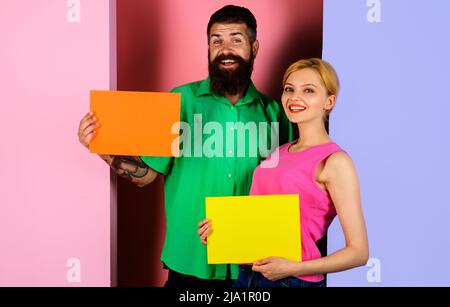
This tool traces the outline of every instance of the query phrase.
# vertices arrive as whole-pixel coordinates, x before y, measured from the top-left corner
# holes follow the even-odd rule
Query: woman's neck
[[[295,144],[295,148],[309,147],[321,144],[332,140],[326,131],[325,126],[323,122],[319,123],[309,122],[307,123],[297,124],[299,131],[299,141]]]

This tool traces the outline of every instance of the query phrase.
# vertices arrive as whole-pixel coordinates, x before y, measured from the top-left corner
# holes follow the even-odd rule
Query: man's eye
[[[218,45],[222,42],[219,40],[215,40],[211,42],[213,43],[211,44],[216,45]]]
[[[242,42],[240,39],[235,39],[232,41],[234,44],[238,44]]]

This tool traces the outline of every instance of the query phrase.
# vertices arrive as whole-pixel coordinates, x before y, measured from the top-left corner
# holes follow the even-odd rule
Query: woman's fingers
[[[210,228],[210,224],[208,223],[204,224],[200,229],[199,227],[198,234],[201,235],[205,232]]]
[[[210,221],[207,219],[205,219],[203,220],[198,223],[198,227],[200,228],[201,227]]]
[[[271,262],[272,259],[270,258],[264,258],[266,259],[262,259],[254,262],[253,264],[256,266],[260,266],[265,265]]]
[[[200,237],[201,242],[204,244],[208,243],[207,242],[207,238],[210,231],[209,227],[207,230],[207,231],[204,232]]]
[[[198,223],[199,230],[198,228],[198,234],[200,235],[200,239],[203,244],[206,244],[208,234],[210,233],[211,226],[211,222],[209,219],[205,219]]]

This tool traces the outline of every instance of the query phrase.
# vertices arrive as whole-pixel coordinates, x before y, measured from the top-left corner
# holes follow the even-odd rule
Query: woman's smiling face
[[[322,121],[325,116],[332,108],[336,99],[334,95],[329,96],[325,86],[319,74],[316,70],[309,68],[303,68],[305,69],[297,70],[290,74],[285,83],[283,88],[282,103],[284,110],[289,120],[294,123],[304,123],[309,121],[318,119]]]

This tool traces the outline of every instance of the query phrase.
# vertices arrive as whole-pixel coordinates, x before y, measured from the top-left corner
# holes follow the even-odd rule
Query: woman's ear
[[[324,110],[330,112],[334,107],[336,103],[336,96],[334,95],[330,95],[328,98],[324,107]]]

